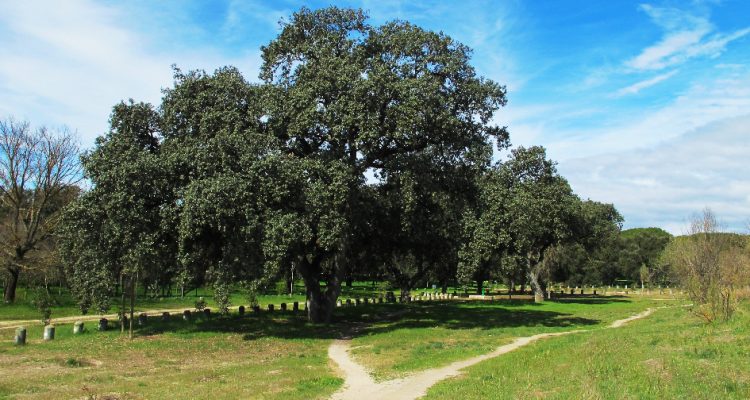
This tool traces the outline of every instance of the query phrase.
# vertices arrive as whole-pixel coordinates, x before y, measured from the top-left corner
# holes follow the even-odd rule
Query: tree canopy
[[[492,276],[528,280],[541,298],[551,274],[545,261],[553,248],[578,240],[587,250],[619,228],[620,217],[611,205],[580,201],[541,147],[515,148],[507,161],[492,164],[493,148],[504,152],[510,145],[507,129],[492,122],[496,112],[506,104],[506,88],[477,74],[471,63],[471,49],[442,33],[432,32],[401,20],[373,26],[363,11],[333,7],[316,10],[302,8],[283,23],[279,35],[261,49],[263,61],[258,85],[249,83],[235,67],[224,67],[212,72],[174,70],[174,87],[165,89],[161,104],[121,103],[113,107],[109,131],[83,159],[83,168],[93,187],[69,208],[65,217],[64,254],[82,307],[106,308],[112,280],[167,282],[174,280],[212,283],[218,289],[242,280],[262,288],[293,269],[304,279],[310,321],[329,322],[343,282],[355,272],[367,271],[388,279],[406,294],[422,280],[431,279],[445,287],[457,276],[480,282]]]

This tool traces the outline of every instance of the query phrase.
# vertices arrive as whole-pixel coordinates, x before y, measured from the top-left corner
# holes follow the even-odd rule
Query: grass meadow
[[[515,337],[555,331],[584,330],[576,334],[546,339],[466,369],[464,375],[438,383],[429,390],[427,398],[501,399],[510,398],[546,399],[731,398],[750,398],[750,307],[745,302],[733,322],[707,326],[689,313],[680,300],[664,301],[645,296],[573,297],[537,305],[524,300],[487,302],[437,301],[403,304],[379,304],[337,309],[336,321],[328,325],[307,324],[302,312],[217,316],[186,321],[175,317],[166,322],[152,317],[132,341],[115,329],[105,332],[94,331],[94,322],[87,322],[87,333],[72,336],[72,325],[58,325],[55,341],[42,342],[42,326],[29,326],[27,346],[13,346],[12,331],[0,330],[0,398],[87,398],[132,399],[150,398],[303,399],[327,398],[344,383],[326,355],[330,342],[346,334],[353,335],[352,354],[379,379],[387,379],[435,367],[490,351]],[[672,306],[617,329],[603,329],[611,322],[653,307]]]

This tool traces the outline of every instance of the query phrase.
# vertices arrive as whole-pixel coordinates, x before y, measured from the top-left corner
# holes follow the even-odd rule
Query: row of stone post
[[[415,297],[407,296],[403,298],[396,297],[393,292],[387,292],[385,297],[381,296],[376,298],[355,298],[354,300],[347,298],[344,304],[341,299],[337,300],[337,307],[366,304],[374,304],[407,302],[440,299],[451,299],[455,297],[455,294],[429,294],[423,293],[423,296],[419,296]],[[15,345],[23,345],[26,343],[27,331],[25,327],[16,328]],[[48,325],[44,327],[43,339],[46,341],[53,340],[55,336],[55,325]],[[84,322],[78,321],[73,324],[73,334],[80,334],[84,332]],[[106,318],[102,318],[98,321],[97,330],[102,331],[106,331],[109,327],[109,322]],[[145,326],[148,318],[148,314],[142,313],[138,315],[137,324],[140,326]],[[190,321],[194,313],[190,310],[184,310],[182,314],[182,319],[186,321]],[[163,312],[161,316],[161,321],[169,321],[171,316],[169,312]],[[206,308],[201,311],[205,318],[211,318],[211,309]],[[292,311],[296,312],[300,310],[299,302],[292,302]],[[244,316],[246,311],[245,306],[238,306],[238,312],[240,316]],[[280,303],[280,311],[288,311],[287,303]],[[267,310],[272,313],[276,307],[272,304],[267,304]],[[262,309],[257,305],[252,307],[254,313],[259,313]]]

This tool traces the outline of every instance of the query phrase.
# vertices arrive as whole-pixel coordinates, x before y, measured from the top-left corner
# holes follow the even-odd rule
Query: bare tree
[[[44,241],[49,239],[59,218],[62,207],[76,190],[75,186],[82,178],[79,160],[79,148],[73,135],[66,128],[54,132],[44,127],[32,131],[29,122],[10,119],[0,122],[0,199],[4,214],[0,227],[0,257],[7,274],[4,290],[4,301],[9,304],[15,300],[16,289],[21,271],[28,267],[29,254],[37,250]]]
[[[737,308],[737,291],[748,282],[748,274],[749,262],[747,236],[721,232],[717,219],[710,209],[705,209],[703,213],[693,218],[688,234],[674,239],[666,248],[664,254],[664,261],[670,265],[671,269],[694,303],[694,311],[709,323],[717,319],[729,320]]]

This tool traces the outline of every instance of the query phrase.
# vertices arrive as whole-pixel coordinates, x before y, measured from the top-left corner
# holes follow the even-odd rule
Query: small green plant
[[[207,304],[204,298],[203,297],[199,297],[199,298],[195,303],[195,309],[198,311],[202,311],[206,308]]]
[[[248,303],[251,308],[259,305],[258,296],[259,290],[256,284],[250,281],[243,281],[239,283]]]
[[[79,367],[83,366],[83,363],[81,361],[74,358],[67,358],[65,361],[65,366],[70,367]]]
[[[41,318],[41,322],[45,325],[49,323],[51,317],[52,311],[52,307],[56,305],[56,302],[52,294],[44,287],[40,287],[35,290],[32,297],[31,302],[37,309],[39,311]]]
[[[214,298],[217,304],[218,309],[221,314],[228,314],[231,305],[230,296],[230,287],[227,283],[222,281],[214,284]]]

